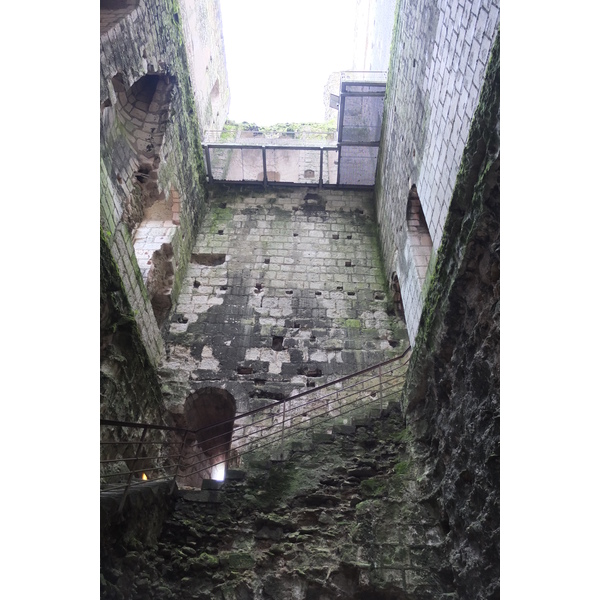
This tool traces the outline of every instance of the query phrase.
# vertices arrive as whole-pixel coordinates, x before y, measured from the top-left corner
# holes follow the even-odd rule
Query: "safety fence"
[[[283,400],[274,402],[224,421],[196,430],[145,423],[133,423],[101,419],[101,454],[100,467],[101,491],[127,490],[145,481],[177,481],[184,484],[188,481],[211,478],[219,471],[224,475],[225,469],[243,467],[245,457],[251,453],[266,452],[273,458],[284,458],[297,441],[316,432],[329,432],[334,425],[350,424],[352,419],[368,415],[376,408],[378,413],[399,396],[407,367],[410,346],[402,355],[320,386],[312,388]]]

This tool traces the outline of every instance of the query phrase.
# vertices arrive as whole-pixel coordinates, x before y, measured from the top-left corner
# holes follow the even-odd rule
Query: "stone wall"
[[[181,19],[191,79],[195,94],[196,105],[201,127],[203,140],[205,131],[222,130],[228,115],[230,99],[220,7],[219,0],[181,0],[179,5],[181,10]]]
[[[498,36],[492,52],[480,101],[471,129],[452,196],[444,234],[413,353],[402,400],[408,428],[413,434],[412,457],[422,465],[421,494],[438,509],[446,533],[445,552],[451,565],[454,584],[458,597],[473,599],[499,598],[500,476],[500,230],[500,45]]]
[[[198,227],[206,208],[204,183],[205,171],[201,146],[198,107],[204,112],[209,98],[196,94],[191,83],[180,13],[176,3],[142,0],[138,3],[111,0],[102,4],[103,25],[100,38],[101,234],[108,254],[106,260],[113,265],[122,284],[125,301],[119,304],[130,313],[119,315],[114,323],[105,323],[106,329],[118,328],[119,318],[133,319],[146,358],[155,369],[164,357],[164,345],[160,328],[176,301]],[[102,387],[102,403],[106,406],[113,404],[115,389]],[[130,421],[153,417],[131,407]],[[216,77],[224,62],[219,58],[209,77]],[[215,12],[205,2],[199,2],[197,7]],[[223,56],[222,44],[214,49],[215,56]],[[120,398],[125,406],[132,398]],[[210,28],[210,22],[205,22],[202,27]],[[227,89],[225,76],[222,90]],[[129,364],[122,368],[136,369]]]
[[[119,20],[114,20],[101,36],[101,161],[102,183],[101,224],[126,284],[126,290],[144,339],[154,364],[158,364],[164,352],[158,329],[177,296],[181,275],[185,271],[192,241],[205,206],[203,183],[205,175],[196,107],[206,112],[210,98],[197,93],[191,86],[187,57],[177,5],[143,1]],[[215,55],[222,56],[224,49],[216,44]],[[150,224],[159,228],[149,235]],[[215,77],[218,70],[216,65],[210,75]],[[218,60],[219,67],[224,68],[223,60]],[[225,76],[222,88],[227,91]],[[141,225],[144,233],[137,235]],[[197,6],[206,8],[202,2]]]
[[[407,204],[411,186],[416,186],[431,239],[433,260],[439,247],[451,197],[471,122],[478,100],[491,46],[499,25],[499,5],[497,0],[454,0],[450,3],[439,2],[435,5],[418,0],[399,0],[388,78],[386,107],[379,158],[377,194],[378,220],[387,274],[398,273],[410,340],[415,341],[423,304],[425,283],[419,272],[407,231]]]
[[[418,472],[406,452],[408,441],[399,412],[390,411],[384,420],[363,419],[359,425],[310,443],[284,463],[273,463],[265,456],[256,455],[244,479],[230,479],[221,487],[197,491],[181,490],[156,542],[139,543],[146,533],[143,529],[134,536],[137,519],[125,525],[123,535],[119,539],[107,518],[105,539],[110,537],[121,553],[102,551],[101,597],[139,599],[283,600],[288,598],[330,600],[345,598],[359,600],[448,600],[454,598],[448,561],[444,555],[444,533],[433,505],[416,500]]]
[[[317,191],[313,188],[297,188],[228,190],[224,188],[211,191],[210,211],[195,242],[188,271],[170,327],[167,358],[161,370],[165,403],[182,425],[186,398],[203,386],[228,390],[236,400],[237,415],[378,363],[404,351],[409,343],[403,322],[395,316],[382,270],[376,233],[372,192],[354,191]]]

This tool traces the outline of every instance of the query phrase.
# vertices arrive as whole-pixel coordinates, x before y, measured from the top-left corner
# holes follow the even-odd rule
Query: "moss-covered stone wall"
[[[133,245],[136,230],[157,203],[169,203],[172,216],[164,225],[171,234],[161,252],[168,257],[169,277],[166,283],[153,281],[158,291],[168,297],[167,311],[177,300],[196,234],[206,210],[205,171],[201,146],[199,108],[211,101],[209,95],[197,93],[192,84],[180,9],[176,1],[143,0],[105,26],[100,42],[101,162],[101,232],[104,262],[112,264],[122,284],[128,311],[126,318],[135,321],[143,358],[156,369],[166,354],[152,295],[157,291],[149,288],[140,270],[140,261],[146,261],[145,248]],[[146,402],[122,395],[128,386],[118,392],[114,385],[103,386],[102,406],[130,406],[130,412],[116,411],[127,420],[150,420],[154,414],[145,414]],[[215,78],[221,68],[222,92],[228,96],[222,39],[219,34],[215,48],[207,38],[205,46],[195,46],[222,58],[212,68],[211,77]],[[121,361],[118,371],[124,379],[131,379],[137,370],[130,359]],[[102,363],[102,369],[116,381],[113,367]],[[207,14],[216,18],[214,25],[221,26],[217,11],[209,10]],[[211,29],[210,19],[204,19],[202,27]],[[114,353],[124,355],[121,348]],[[108,315],[112,310],[103,307]]]
[[[409,345],[404,323],[395,314],[382,269],[374,218],[373,192],[324,190],[312,188],[232,189],[216,186],[211,192],[210,211],[196,239],[186,277],[168,334],[168,358],[161,369],[165,402],[173,414],[181,414],[187,397],[194,391],[208,385],[227,389],[234,395],[238,415],[352,373],[402,353]]]
[[[459,597],[472,599],[499,598],[499,567],[500,373],[500,98],[500,45],[498,37],[492,51],[484,85],[458,175],[435,271],[429,289],[410,365],[402,401],[408,427],[414,436],[412,453],[426,475],[421,482],[421,491],[438,508],[446,532],[445,553],[451,565],[454,584]]]
[[[412,185],[416,186],[430,238],[426,243],[432,247],[429,261],[433,269],[463,152],[482,85],[491,47],[499,25],[499,4],[497,0],[468,1],[456,0],[445,3],[432,3],[421,0],[398,0],[391,52],[378,165],[377,194],[377,212],[385,266],[388,276],[396,271],[399,280],[410,340],[415,340],[427,285],[427,276],[423,277],[421,267],[426,264],[419,249],[415,249],[408,230],[407,204]]]

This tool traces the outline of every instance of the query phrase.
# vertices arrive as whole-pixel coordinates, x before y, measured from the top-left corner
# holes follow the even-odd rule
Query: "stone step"
[[[273,452],[270,456],[271,463],[272,462],[284,462],[288,460],[291,453],[287,450],[282,451],[278,450]]]
[[[383,412],[382,409],[378,408],[371,408],[368,413],[370,418],[375,419],[377,419],[381,418]]]
[[[245,479],[246,475],[246,471],[239,469],[228,469],[226,472],[226,480],[229,481],[229,480],[238,481]]]
[[[334,440],[334,435],[330,433],[320,432],[316,432],[312,434],[312,439],[314,443],[332,443]]]
[[[356,431],[356,427],[353,425],[334,425],[333,428],[333,434],[350,435],[354,434]]]
[[[312,450],[314,446],[310,441],[306,440],[299,441],[291,441],[291,450],[295,452],[308,452]]]
[[[222,502],[223,498],[222,499],[223,492],[219,490],[181,490],[179,493],[180,497],[188,501],[203,503],[209,503],[214,504]]]
[[[224,481],[219,481],[211,479],[206,479],[202,481],[201,489],[204,490],[220,490],[224,484]]]

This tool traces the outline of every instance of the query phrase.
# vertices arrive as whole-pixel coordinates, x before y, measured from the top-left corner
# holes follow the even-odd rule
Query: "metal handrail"
[[[117,420],[101,419],[101,426],[127,428],[142,432],[139,439],[118,439],[114,441],[100,441],[105,450],[113,450],[113,454],[101,460],[101,479],[104,491],[123,491],[120,508],[124,505],[126,494],[137,481],[134,477],[149,473],[153,481],[172,481],[174,486],[177,476],[185,478],[202,472],[217,465],[231,462],[231,451],[235,452],[238,459],[249,453],[264,449],[278,442],[280,446],[280,455],[284,455],[285,443],[292,433],[313,427],[314,422],[326,423],[349,414],[367,409],[378,403],[381,410],[386,399],[399,392],[399,385],[403,382],[401,370],[408,362],[403,360],[411,348],[409,347],[399,356],[289,397],[237,415],[230,419],[194,430],[185,428],[143,423],[122,422]],[[179,445],[179,452],[162,456],[155,450],[151,456],[143,455],[146,447],[158,445],[166,448]],[[183,439],[174,442],[166,439],[144,441],[149,432],[160,432],[164,435],[176,433]],[[191,436],[198,441],[199,452],[185,455],[185,441]],[[116,449],[123,446],[129,446],[133,455],[121,457]],[[210,437],[197,437],[201,433],[208,434],[218,426],[220,434]],[[110,472],[110,468],[121,463],[126,467],[125,471]],[[231,426],[231,433],[226,433],[224,442],[222,426]],[[244,431],[247,426],[252,426],[252,432],[245,436]],[[330,409],[330,401],[334,404],[334,414]],[[127,480],[111,483],[116,478]],[[219,457],[215,462],[210,456]]]

